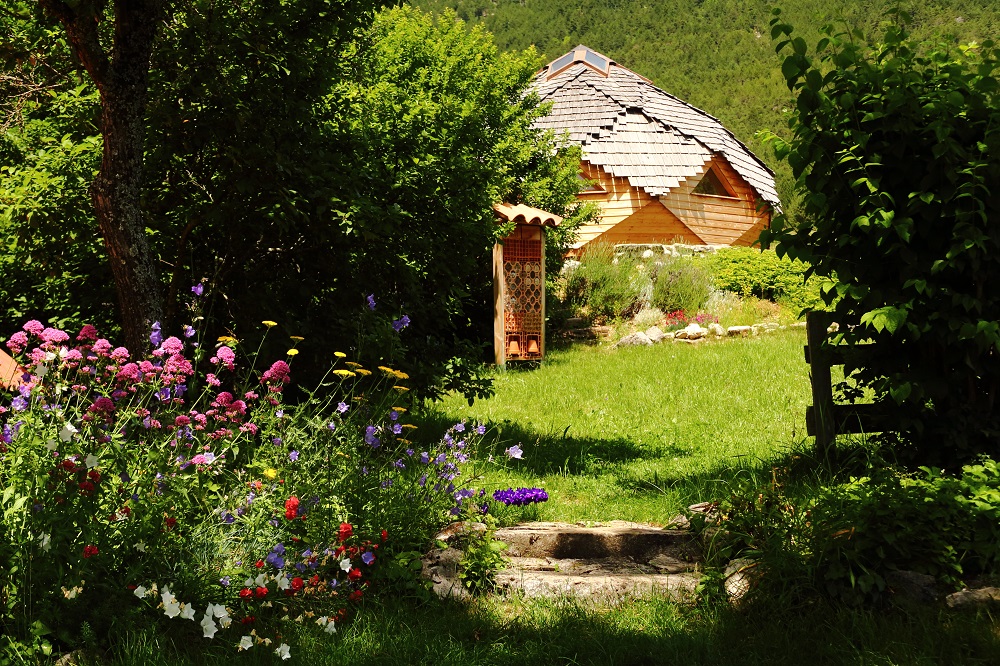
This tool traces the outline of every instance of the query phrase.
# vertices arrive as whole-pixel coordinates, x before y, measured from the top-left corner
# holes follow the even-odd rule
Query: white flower
[[[340,566],[341,569],[346,572],[350,572],[351,568],[352,568],[351,563],[349,558],[341,559]]]
[[[134,547],[137,551],[142,552],[146,552],[146,545],[141,541],[135,544]]]
[[[195,611],[193,605],[187,604],[182,606],[182,610],[180,614],[181,619],[185,619],[194,620]]]
[[[43,533],[39,535],[39,541],[40,547],[44,552],[48,552],[51,547],[51,536],[47,533]]]
[[[200,624],[203,629],[203,634],[205,638],[213,639],[218,629],[218,628],[213,619],[212,614],[212,604],[209,604],[208,608]]]
[[[334,620],[330,619],[326,625],[324,629],[325,632],[331,634],[336,632],[336,628]]]
[[[240,650],[248,650],[253,646],[253,642],[252,638],[248,635],[244,635],[239,642],[239,646]]]
[[[85,460],[85,463],[88,469],[91,468],[96,467],[99,461],[96,455],[92,454],[88,454]]]
[[[140,585],[140,586],[136,587],[133,592],[135,596],[139,598],[143,598],[146,594],[148,590],[144,587]]]
[[[59,437],[62,442],[69,442],[72,438],[78,431],[71,423],[67,422],[59,432]]]
[[[50,361],[55,360],[56,356],[57,355],[53,352],[49,351],[50,352],[45,352],[45,356],[44,357],[46,361]]]
[[[256,577],[255,581],[254,581],[257,587],[262,587],[266,586],[267,578],[266,574],[262,573]]]
[[[221,604],[215,604],[214,606],[210,605],[213,613],[216,618],[227,618],[229,615],[228,611],[225,605]]]
[[[244,582],[244,587],[253,587],[254,585],[254,580],[251,578],[247,578]]]
[[[276,580],[278,588],[281,590],[285,590],[289,589],[290,585],[289,581],[287,577],[283,571]]]
[[[283,643],[274,651],[282,660],[286,660],[290,658],[290,649],[288,645]]]
[[[59,348],[59,350],[58,355],[60,359],[64,359],[67,355],[69,351],[65,346]]]
[[[316,624],[321,627],[325,626],[325,625],[328,621],[328,617],[326,616],[321,616],[316,620]]]
[[[44,378],[48,372],[49,367],[45,364],[38,364],[34,370],[34,374],[39,378]],[[51,352],[46,354],[46,360],[52,360],[56,357],[52,354],[52,358],[48,358],[51,354]]]
[[[49,439],[46,443],[45,445],[46,449],[50,451],[54,451],[57,447],[57,443],[53,439]]]
[[[181,611],[180,604],[172,593],[165,586],[161,595],[165,616],[172,618],[177,617]]]

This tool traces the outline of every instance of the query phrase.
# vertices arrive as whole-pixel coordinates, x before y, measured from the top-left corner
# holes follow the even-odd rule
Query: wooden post
[[[503,244],[499,242],[494,245],[493,254],[494,316],[494,337],[495,361],[498,366],[505,367],[506,355],[505,323],[504,319],[505,283],[503,255]]]
[[[809,364],[813,403],[811,410],[811,414],[815,435],[815,448],[818,455],[828,457],[835,452],[835,427],[833,407],[831,364],[831,357],[826,347],[830,317],[826,312],[809,312],[807,316],[807,360]]]
[[[546,238],[546,230],[544,226],[539,227],[541,242],[540,276],[541,282],[541,328],[539,338],[539,347],[542,359],[544,359],[545,349],[546,313],[545,315],[546,305],[546,277],[545,272],[546,260],[545,256]]]

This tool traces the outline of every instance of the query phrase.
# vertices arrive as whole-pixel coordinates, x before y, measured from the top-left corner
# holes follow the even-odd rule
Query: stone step
[[[694,562],[700,558],[700,549],[694,535],[684,530],[669,530],[642,524],[623,521],[611,521],[590,526],[566,523],[531,523],[496,530],[496,538],[508,544],[507,556],[511,557],[530,558],[573,559],[628,558],[635,562],[647,563],[659,556],[667,556],[683,562]]]
[[[700,577],[692,564],[675,562],[661,568],[648,564],[638,563],[626,558],[613,557],[596,559],[564,559],[521,557],[511,557],[507,568],[497,574],[496,582],[499,591],[509,594],[521,594],[530,598],[572,596],[576,598],[596,600],[611,600],[629,597],[656,595],[669,597],[681,601],[693,598]]]

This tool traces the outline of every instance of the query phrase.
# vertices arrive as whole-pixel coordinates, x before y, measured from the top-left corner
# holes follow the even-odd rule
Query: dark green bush
[[[845,344],[875,341],[877,353],[866,353],[857,345],[844,370],[900,414],[905,454],[913,465],[934,464],[954,468],[982,454],[1000,455],[1000,411],[996,407],[1000,382],[1000,292],[991,286],[1000,283],[1000,203],[994,184],[1000,181],[1000,49],[991,41],[959,47],[923,45],[908,38],[905,12],[891,12],[881,43],[867,45],[856,35],[827,28],[814,50],[777,16],[772,23],[772,35],[785,55],[781,70],[797,101],[789,123],[794,136],[788,143],[774,137],[776,151],[793,169],[802,203],[799,220],[777,215],[761,236],[761,245],[777,242],[778,253],[808,262],[818,277],[828,280],[821,294],[841,322],[860,319],[861,326],[840,330]]]
[[[745,297],[752,296],[762,299],[785,303],[798,310],[814,307],[821,303],[818,282],[814,279],[807,280],[805,275],[810,265],[800,261],[794,261],[787,257],[779,258],[773,250],[761,250],[745,247],[733,247],[719,250],[710,258],[713,282],[716,289],[733,292]]]
[[[720,505],[724,529],[714,551],[729,556],[749,555],[758,558],[765,575],[767,589],[782,588],[799,593],[809,587],[824,595],[853,604],[879,602],[887,596],[887,576],[896,569],[928,574],[947,585],[957,586],[964,577],[996,572],[1000,563],[1000,464],[988,459],[979,464],[964,467],[959,475],[946,474],[935,468],[923,468],[916,474],[901,474],[889,466],[871,465],[868,476],[853,477],[836,483],[823,483],[815,477],[805,482],[797,481],[786,470],[776,469],[767,483],[746,483]]]
[[[705,306],[712,291],[712,277],[710,268],[702,257],[668,257],[662,264],[654,267],[655,278],[652,295],[652,305],[664,312],[674,312],[678,310],[693,315]]]

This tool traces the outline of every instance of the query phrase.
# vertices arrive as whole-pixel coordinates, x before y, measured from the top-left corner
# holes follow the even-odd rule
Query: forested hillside
[[[523,49],[533,44],[547,63],[581,42],[652,80],[657,86],[714,115],[776,171],[781,199],[788,202],[791,188],[791,171],[776,162],[772,152],[754,136],[759,130],[769,129],[783,136],[787,127],[783,112],[790,98],[770,36],[771,0],[413,0],[419,6],[436,11],[451,8],[469,22],[480,23],[493,33],[500,49]],[[912,16],[911,30],[916,37],[962,43],[1000,37],[1000,4],[995,0],[926,0],[901,4]],[[828,23],[860,28],[867,38],[875,32],[887,9],[897,6],[897,0],[797,0],[781,3],[783,18],[813,45],[818,39],[818,29]]]

